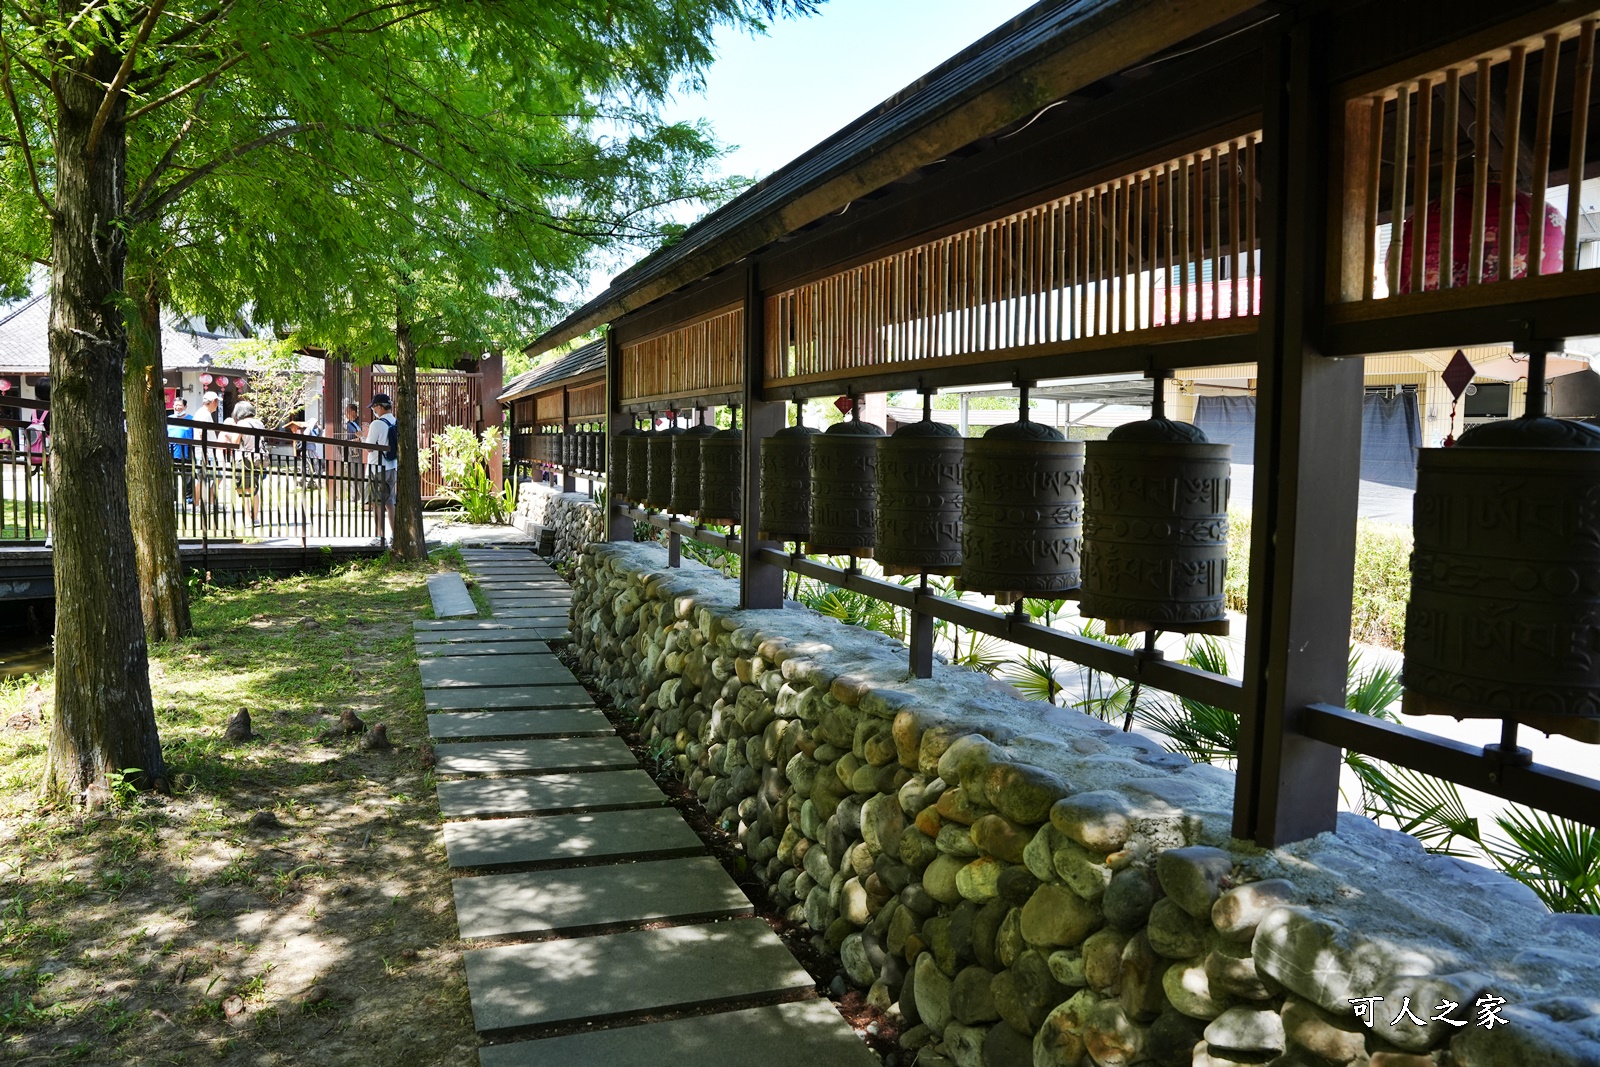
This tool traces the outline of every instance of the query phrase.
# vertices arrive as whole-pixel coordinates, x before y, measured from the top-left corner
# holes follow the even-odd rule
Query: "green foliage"
[[[1526,808],[1514,807],[1495,819],[1507,839],[1486,845],[1497,864],[1507,874],[1531,888],[1552,911],[1600,914],[1600,834],[1595,828]]]
[[[479,524],[501,524],[507,522],[516,509],[517,482],[514,478],[498,488],[493,485],[489,472],[489,462],[502,448],[501,432],[497,427],[488,427],[480,437],[464,427],[450,426],[434,438],[443,482],[443,495],[459,504],[468,522]]]
[[[708,566],[729,578],[736,579],[739,573],[740,560],[738,554],[721,547],[691,538],[685,536],[680,543],[683,555]],[[713,532],[724,533],[728,532],[727,527],[711,525],[703,528]]]

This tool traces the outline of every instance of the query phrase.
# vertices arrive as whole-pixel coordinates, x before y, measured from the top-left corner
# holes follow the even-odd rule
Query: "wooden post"
[[[490,428],[503,428],[505,424],[505,413],[498,400],[503,388],[504,372],[503,356],[497,350],[479,362],[479,434]],[[489,473],[491,485],[498,487],[502,485],[504,477],[503,457],[505,448],[495,450],[489,459]]]
[[[629,425],[631,420],[622,410],[621,391],[621,348],[614,324],[606,332],[607,404],[608,413],[606,423],[608,458],[619,445],[616,434]],[[608,493],[606,513],[606,539],[610,541],[631,543],[633,539],[633,521],[626,513],[626,504],[617,500],[613,494]]]
[[[566,493],[576,493],[576,478],[573,465],[570,461],[571,451],[569,444],[572,432],[570,408],[570,391],[564,383],[561,388],[562,408],[561,431],[562,436],[561,467],[561,492]]]
[[[744,456],[743,468],[740,579],[740,607],[747,609],[780,608],[783,600],[783,569],[755,557],[760,548],[782,549],[778,542],[758,540],[760,508],[760,443],[785,425],[785,405],[768,401],[764,398],[764,307],[756,265],[747,266],[744,315],[742,401],[745,418],[743,438]]]
[[[1251,616],[1246,646],[1234,834],[1270,847],[1334,829],[1342,758],[1338,747],[1305,738],[1295,728],[1303,707],[1318,701],[1342,706],[1345,692],[1354,561],[1361,422],[1362,360],[1326,360],[1315,349],[1326,263],[1330,113],[1312,20],[1301,20],[1267,51],[1262,173],[1263,304],[1260,337],[1255,480],[1249,591]]]
[[[331,355],[325,354],[323,361],[323,393],[322,418],[323,436],[333,438],[340,436],[344,421],[342,404],[343,366],[342,361]],[[323,482],[325,501],[325,514],[332,517],[338,507],[339,484],[331,475],[338,460],[329,445],[324,448]]]

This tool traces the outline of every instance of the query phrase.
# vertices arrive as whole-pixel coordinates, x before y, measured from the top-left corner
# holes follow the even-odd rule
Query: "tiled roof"
[[[498,398],[503,403],[507,403],[550,384],[591,374],[596,371],[603,371],[606,363],[606,345],[603,339],[584,346],[555,361],[532,369],[518,376],[507,383]]]

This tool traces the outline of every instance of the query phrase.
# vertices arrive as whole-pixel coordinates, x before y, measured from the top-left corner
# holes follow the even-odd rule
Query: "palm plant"
[[[1495,819],[1509,840],[1484,845],[1503,872],[1532,889],[1552,911],[1600,914],[1600,830],[1562,818],[1515,806]]]

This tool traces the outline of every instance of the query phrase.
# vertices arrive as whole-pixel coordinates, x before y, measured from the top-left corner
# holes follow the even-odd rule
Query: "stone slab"
[[[487,628],[424,630],[414,631],[414,640],[417,645],[438,644],[500,644],[544,640],[538,635],[540,630],[550,628],[527,625],[515,625],[508,623],[502,623],[492,630]],[[452,654],[440,650],[439,655]]]
[[[571,594],[573,586],[557,578],[484,576],[474,578],[482,589],[496,591],[529,590],[540,592],[551,592]]]
[[[497,631],[519,628],[514,624],[488,619],[473,619],[427,620],[413,620],[413,628],[416,633],[423,633],[466,631]]]
[[[480,1032],[680,1008],[750,996],[809,991],[813,980],[760,919],[737,919],[728,922],[632,932],[577,939],[479,949],[464,954],[475,1025]],[[652,1056],[640,1063],[686,1062]]]
[[[510,622],[514,622],[526,626],[566,626],[569,621],[569,612],[553,612],[547,608],[521,607],[509,607],[495,611],[495,617]]]
[[[460,575],[454,571],[427,575],[426,581],[435,616],[441,618],[477,616],[478,610]]]
[[[698,853],[704,848],[700,840],[674,809],[665,807],[628,810],[450,822],[442,826],[451,867],[486,867],[513,864],[558,863],[589,859],[604,859]]]
[[[431,644],[419,649],[419,655],[427,657],[445,657],[499,655],[506,654],[551,655],[549,647],[544,641],[529,639],[497,641],[465,641]]]
[[[624,742],[614,736],[594,737],[467,742],[438,746],[435,750],[437,760],[436,771],[440,774],[481,774],[523,772],[555,772],[610,769],[636,769],[637,761]]]
[[[863,1044],[829,1001],[817,999],[582,1033],[575,1035],[481,1047],[479,1067],[614,1067],[647,1064],[692,1064],[696,1067],[818,1067],[878,1067],[881,1061]]]
[[[490,657],[445,656],[420,659],[418,665],[424,687],[430,689],[461,687],[488,687],[575,684],[576,680],[569,670],[553,655],[504,654]]]
[[[490,593],[488,597],[491,611],[496,613],[506,610],[523,610],[534,611],[549,615],[570,616],[571,597],[560,598],[505,596]]]
[[[547,593],[527,590],[513,590],[487,589],[484,594],[493,602],[523,602],[545,606],[553,606],[565,611],[572,602],[571,590]]]
[[[666,802],[666,798],[645,771],[634,769],[504,778],[441,779],[436,785],[441,812],[446,819],[490,815],[526,815],[632,807],[657,806]]]
[[[491,737],[509,738],[516,737],[528,738],[581,735],[606,736],[614,732],[608,720],[597,708],[570,708],[456,712],[428,715],[429,734],[433,739],[452,740]]]
[[[751,914],[754,907],[714,857],[699,856],[637,863],[454,879],[453,889],[460,938],[573,933],[603,927],[667,920],[705,920]]]
[[[492,688],[472,687],[424,689],[425,711],[487,710],[509,708],[591,707],[594,701],[580,685],[548,685]]]

